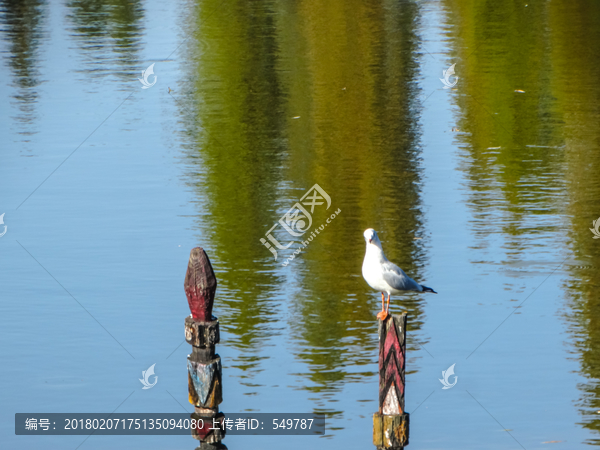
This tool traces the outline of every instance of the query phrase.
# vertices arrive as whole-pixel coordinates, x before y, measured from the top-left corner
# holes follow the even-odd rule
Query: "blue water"
[[[183,319],[190,314],[182,285],[191,248],[202,246],[210,257],[219,281],[214,313],[220,319],[224,401],[222,412],[326,412],[326,437],[228,436],[224,441],[230,450],[267,448],[372,449],[372,415],[377,409],[377,314],[380,297],[362,281],[363,229],[378,229],[387,256],[440,294],[392,298],[392,311],[409,310],[406,410],[411,413],[410,449],[577,449],[597,442],[596,390],[598,360],[593,329],[599,243],[587,229],[600,213],[598,181],[576,188],[574,179],[585,176],[572,157],[589,150],[590,180],[598,179],[597,134],[576,132],[598,121],[592,103],[599,90],[591,81],[572,102],[588,113],[585,119],[561,107],[559,87],[538,117],[521,110],[514,90],[539,83],[526,77],[484,92],[476,76],[502,77],[492,62],[502,52],[485,49],[471,57],[469,30],[481,30],[454,17],[464,11],[438,2],[374,5],[271,2],[219,4],[215,2],[19,2],[1,2],[0,52],[2,163],[0,167],[0,210],[8,231],[0,240],[1,425],[3,449],[195,448],[198,443],[188,436],[14,436],[14,413],[34,412],[192,413],[188,400]],[[329,194],[340,215],[287,267],[278,262],[258,240],[316,182]],[[456,89],[443,90],[441,72],[458,61]],[[458,382],[445,391],[438,378],[453,363]],[[138,380],[152,363],[159,380],[147,391]],[[153,62],[156,84],[145,90],[137,78]],[[515,12],[529,30],[543,12]],[[558,58],[552,86],[569,83]],[[591,205],[584,218],[571,208],[579,203]],[[330,212],[316,211],[313,221],[320,225]],[[536,133],[521,133],[518,121],[528,115],[523,127]]]

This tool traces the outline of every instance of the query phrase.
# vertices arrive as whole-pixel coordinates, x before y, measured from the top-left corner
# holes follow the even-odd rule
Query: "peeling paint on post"
[[[195,412],[191,414],[191,419],[202,419],[204,427],[192,430],[192,436],[200,441],[200,446],[195,450],[224,450],[228,448],[220,443],[225,434],[224,427],[217,427],[216,424],[221,424],[225,418],[223,414],[219,412],[219,405],[222,401],[222,368],[220,356],[215,353],[215,345],[220,341],[219,324],[218,319],[211,314],[217,285],[217,281],[208,257],[202,248],[192,248],[184,284],[185,291],[190,309],[192,314],[185,319],[185,340],[192,345],[192,352],[188,357],[187,365],[188,369],[188,382],[189,402],[195,406]]]
[[[390,315],[383,321],[379,321],[379,411],[373,415],[373,443],[379,449],[386,449],[401,450],[408,444],[409,430],[409,414],[404,411],[405,370],[406,350],[406,334],[407,312],[397,315]]]

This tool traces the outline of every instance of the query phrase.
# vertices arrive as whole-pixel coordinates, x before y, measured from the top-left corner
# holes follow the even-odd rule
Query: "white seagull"
[[[362,269],[362,273],[365,280],[372,288],[381,292],[382,298],[382,311],[377,314],[378,319],[383,320],[387,317],[389,309],[390,295],[392,293],[396,294],[405,291],[412,290],[412,291],[437,293],[433,289],[419,284],[405,274],[402,269],[388,260],[383,252],[381,243],[375,230],[370,228],[364,231],[366,246],[366,251]],[[387,300],[387,311],[384,307],[384,294],[386,291],[388,295]]]

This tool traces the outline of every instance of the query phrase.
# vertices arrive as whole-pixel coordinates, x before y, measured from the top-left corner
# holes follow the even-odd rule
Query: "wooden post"
[[[373,415],[373,443],[379,449],[386,449],[401,450],[408,444],[409,428],[409,414],[404,411],[406,340],[406,334],[407,312],[397,315],[390,314],[384,321],[379,321],[379,411]]]
[[[207,450],[228,449],[221,442],[225,434],[225,430],[223,426],[224,415],[218,411],[219,405],[222,401],[222,372],[221,359],[215,352],[215,346],[220,340],[218,319],[212,315],[212,309],[217,283],[216,278],[208,257],[202,248],[197,247],[191,250],[184,286],[190,309],[192,314],[185,319],[185,340],[194,347],[187,360],[189,402],[195,406],[195,412],[191,414],[191,419],[202,419],[204,427],[192,430],[192,436],[200,441],[200,446],[195,450]]]

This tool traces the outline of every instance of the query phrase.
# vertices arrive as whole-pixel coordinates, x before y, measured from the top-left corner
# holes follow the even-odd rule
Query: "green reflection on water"
[[[579,386],[583,395],[578,402],[585,427],[600,431],[600,324],[599,320],[600,302],[600,241],[594,240],[589,228],[600,213],[600,141],[599,137],[600,103],[600,3],[591,1],[575,2],[563,1],[529,3],[527,7],[519,3],[462,1],[451,3],[455,10],[452,20],[457,24],[456,56],[462,69],[461,94],[455,99],[460,108],[460,129],[467,133],[456,136],[465,151],[464,169],[469,178],[470,204],[476,219],[472,225],[484,249],[497,234],[504,237],[509,261],[527,260],[527,252],[538,246],[550,250],[564,242],[572,254],[563,267],[570,279],[565,288],[572,309],[566,314],[581,363],[582,375],[588,380]],[[551,262],[548,272],[559,265]],[[592,439],[587,443],[598,444],[600,440]]]
[[[600,420],[598,416],[600,405],[600,240],[594,239],[589,229],[600,214],[600,135],[598,125],[600,121],[600,62],[597,57],[600,51],[600,4],[596,2],[559,2],[551,4],[548,13],[548,21],[553,30],[551,59],[556,70],[556,80],[552,82],[565,136],[565,182],[568,194],[566,214],[569,220],[569,243],[580,264],[569,266],[570,282],[565,288],[571,299],[572,310],[567,313],[575,340],[575,346],[580,354],[582,374],[587,381],[578,387],[582,390],[582,398],[577,403],[581,410],[583,426],[600,432]],[[599,445],[600,439],[590,439],[588,443]]]
[[[218,2],[201,2],[193,14],[194,43],[188,46],[186,60],[187,80],[178,99],[189,139],[188,156],[193,165],[191,181],[198,197],[200,241],[210,249],[224,294],[219,297],[223,327],[236,337],[229,343],[245,351],[235,364],[244,371],[260,369],[259,347],[272,338],[292,338],[292,351],[305,365],[301,373],[305,389],[323,393],[340,391],[344,384],[375,376],[373,367],[360,367],[375,362],[377,296],[367,288],[360,274],[364,251],[363,230],[371,226],[379,230],[389,256],[418,279],[426,263],[425,240],[414,240],[424,235],[420,205],[420,184],[417,68],[418,42],[415,29],[418,24],[418,7],[410,2],[373,5],[339,2],[235,2],[221,9]],[[281,252],[277,262],[260,241],[270,227],[316,182],[333,199],[330,210],[314,210],[312,228],[320,226],[335,210],[341,212],[287,268],[280,265],[290,253]],[[401,303],[398,296],[392,304],[394,311],[409,310],[413,340],[422,322],[421,297],[409,296]]]
[[[17,94],[13,97],[17,100],[20,111],[19,122],[24,123],[32,122],[36,118],[35,105],[39,96],[38,87],[41,82],[39,66],[40,44],[45,32],[44,26],[46,22],[45,18],[47,6],[47,2],[36,0],[1,0],[0,5],[0,21],[3,31],[1,38],[9,42],[8,49],[9,56],[8,62],[13,74],[13,83],[17,88]]]
[[[70,31],[86,58],[84,63],[93,65],[93,70],[85,70],[87,77],[104,77],[109,74],[118,76],[122,79],[130,81],[132,73],[139,73],[139,67],[140,63],[137,55],[140,50],[141,35],[143,31],[144,10],[140,0],[103,0],[97,1],[71,0],[67,2],[69,20],[72,27]],[[116,71],[113,62],[120,66],[120,70]]]

